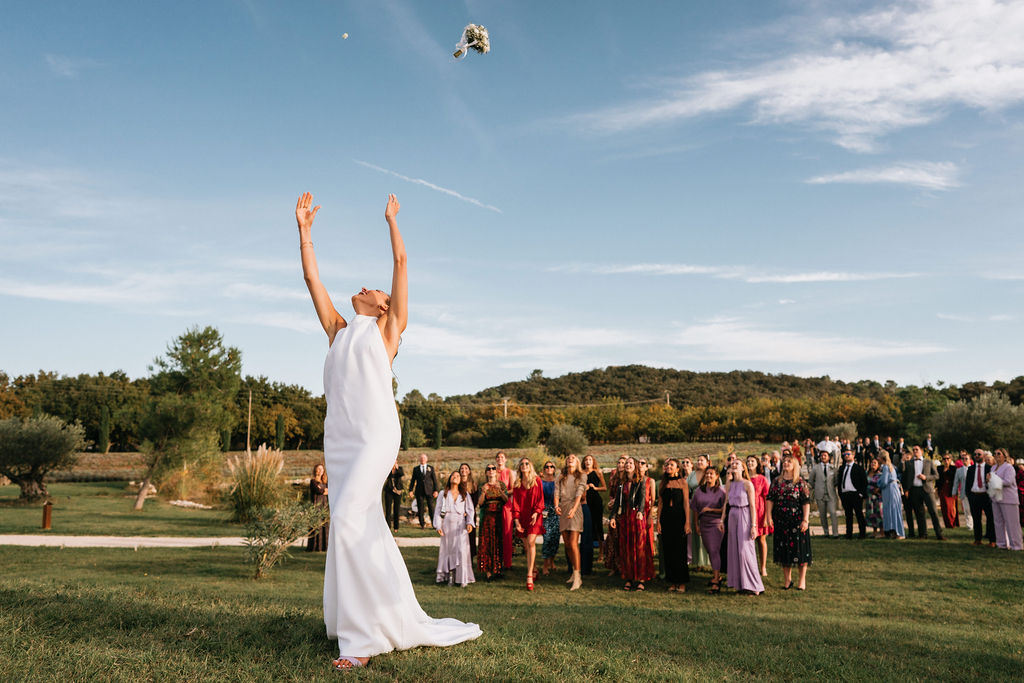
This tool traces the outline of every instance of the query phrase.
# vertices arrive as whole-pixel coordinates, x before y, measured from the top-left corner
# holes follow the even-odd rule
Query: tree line
[[[993,394],[1013,410],[1024,402],[1024,376],[1005,382],[917,387],[870,381],[847,383],[825,377],[811,378],[751,371],[693,372],[632,365],[611,367],[546,379],[538,369],[526,379],[485,389],[475,394],[444,397],[411,389],[398,403],[405,447],[448,446],[512,447],[544,441],[554,424],[578,425],[592,443],[608,443],[692,441],[777,441],[838,431],[840,425],[853,425],[858,434],[901,435],[912,442],[943,429],[936,420],[953,406]],[[225,344],[216,328],[192,329],[171,342],[165,355],[156,358],[147,377],[132,379],[122,372],[62,376],[46,371],[12,378],[0,371],[0,418],[52,415],[82,426],[91,450],[135,451],[168,447],[160,429],[189,430],[167,421],[191,411],[212,450],[239,450],[263,442],[285,449],[322,449],[326,399],[300,386],[272,381],[264,376],[241,376],[241,353]]]

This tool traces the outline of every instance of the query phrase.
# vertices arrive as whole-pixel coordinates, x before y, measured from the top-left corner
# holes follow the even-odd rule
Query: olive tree
[[[85,448],[84,430],[80,424],[69,424],[54,416],[44,415],[28,419],[14,418],[0,420],[0,472],[21,488],[19,500],[23,502],[36,502],[49,496],[43,479],[49,471],[73,466],[79,452]]]

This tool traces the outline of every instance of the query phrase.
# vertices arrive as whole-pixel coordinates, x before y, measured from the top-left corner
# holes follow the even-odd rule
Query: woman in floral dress
[[[645,479],[641,479],[638,463],[630,456],[626,461],[621,483],[618,494],[612,501],[611,510],[613,515],[612,528],[616,529],[618,538],[618,566],[620,575],[625,581],[624,590],[631,590],[635,586],[636,590],[645,590],[645,582],[651,580],[655,574],[653,556],[651,507],[653,502],[653,497]]]
[[[618,534],[614,526],[610,524],[608,532],[605,536],[603,544],[603,563],[609,571],[609,576],[615,575],[618,571]],[[625,464],[627,456],[619,456],[617,463],[616,470],[611,476],[608,483],[609,495],[609,502],[608,507],[610,511],[613,504],[620,492]],[[610,514],[610,518],[614,518],[614,514]]]
[[[792,570],[794,565],[800,569],[796,590],[805,590],[807,566],[812,562],[810,535],[808,530],[811,493],[809,487],[801,478],[799,460],[792,454],[783,460],[782,475],[772,481],[767,498],[767,513],[774,522],[773,549],[773,561],[783,567],[784,591],[793,587]]]
[[[478,539],[477,567],[489,579],[495,576],[501,577],[503,556],[503,519],[504,509],[509,497],[506,487],[498,478],[496,465],[488,465],[485,470],[486,482],[480,490],[480,517]]]

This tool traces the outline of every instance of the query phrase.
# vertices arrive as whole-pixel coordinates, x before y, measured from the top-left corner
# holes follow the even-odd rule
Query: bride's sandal
[[[361,668],[367,666],[357,658],[348,656],[340,656],[339,658],[332,661],[332,669],[340,671],[347,671],[352,669]]]

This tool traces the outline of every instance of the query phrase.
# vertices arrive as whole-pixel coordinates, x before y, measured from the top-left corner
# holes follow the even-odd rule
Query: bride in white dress
[[[381,487],[393,464],[400,445],[400,426],[391,384],[391,366],[407,323],[408,286],[405,248],[396,220],[400,206],[394,194],[389,195],[385,216],[389,229],[394,261],[391,296],[379,290],[362,289],[350,299],[356,316],[347,322],[335,308],[319,277],[311,236],[311,226],[320,206],[311,209],[312,195],[307,192],[299,197],[296,208],[303,273],[318,316],[331,344],[324,365],[324,383],[327,406],[324,440],[325,462],[329,481],[330,527],[323,596],[324,619],[329,639],[338,639],[340,655],[332,664],[337,670],[364,666],[370,657],[394,650],[425,646],[448,646],[481,636],[481,629],[475,624],[429,617],[418,604],[405,563],[389,530],[380,500]]]

